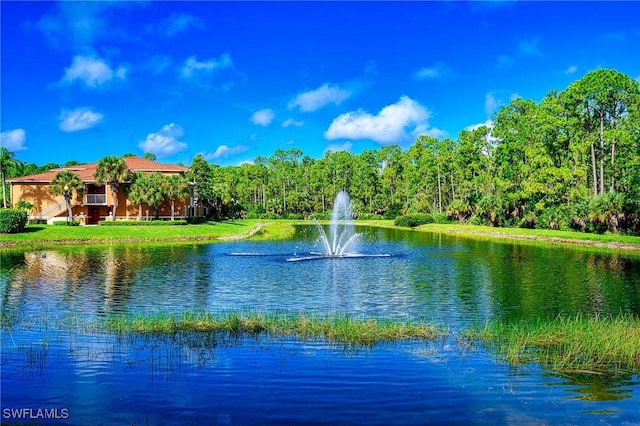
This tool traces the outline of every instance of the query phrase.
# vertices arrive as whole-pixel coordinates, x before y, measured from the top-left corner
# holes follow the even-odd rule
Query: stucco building
[[[84,184],[84,193],[76,197],[72,202],[72,210],[74,217],[83,217],[86,224],[96,224],[101,220],[113,217],[117,219],[137,219],[140,209],[126,198],[126,187],[131,183],[125,182],[121,184],[118,193],[118,207],[116,212],[112,212],[113,198],[110,190],[106,185],[97,183],[94,177],[98,163],[91,163],[57,168],[43,173],[9,179],[12,202],[14,206],[22,200],[33,204],[34,208],[30,213],[31,219],[53,221],[66,219],[67,214],[65,201],[63,196],[54,196],[49,193],[49,186],[56,175],[61,171],[69,170],[77,174]],[[135,156],[128,156],[123,159],[129,171],[133,173],[140,172],[149,174],[154,172],[158,172],[164,175],[184,175],[189,168],[183,166],[160,163]],[[193,214],[193,206],[192,197],[175,200],[175,218],[182,218]],[[159,208],[159,218],[171,218],[171,203],[167,200]],[[153,210],[148,214],[153,218]]]

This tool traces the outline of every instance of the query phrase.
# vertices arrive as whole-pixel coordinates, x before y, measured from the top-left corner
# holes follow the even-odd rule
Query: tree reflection
[[[615,372],[617,373],[574,372],[576,373],[556,373],[551,375],[565,380],[560,384],[563,386],[570,386],[565,391],[578,393],[575,397],[569,397],[572,399],[578,399],[590,401],[615,401],[629,399],[633,397],[633,386],[635,385],[632,373]]]

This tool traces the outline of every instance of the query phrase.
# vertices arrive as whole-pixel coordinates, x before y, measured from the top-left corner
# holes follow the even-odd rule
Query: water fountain
[[[353,217],[349,194],[345,191],[341,191],[335,198],[331,217],[329,237],[326,233],[324,229],[320,224],[316,222],[320,235],[319,239],[325,250],[323,255],[329,257],[339,257],[347,255],[352,252],[346,251],[348,247],[353,246],[360,236],[360,234],[356,233],[353,221]]]
[[[365,254],[357,251],[357,243],[362,235],[355,232],[355,228],[352,209],[349,194],[345,191],[341,191],[335,196],[332,212],[328,236],[324,228],[316,219],[315,223],[319,233],[319,243],[325,251],[321,252],[311,252],[311,256],[289,258],[288,261],[299,261],[316,259],[321,258],[342,258],[365,257],[389,257],[389,254]]]

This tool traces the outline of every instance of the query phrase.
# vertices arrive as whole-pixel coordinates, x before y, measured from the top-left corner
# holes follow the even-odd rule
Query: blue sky
[[[640,80],[640,2],[206,2],[1,2],[1,142],[21,160],[36,163],[76,161],[93,162],[107,155],[155,153],[159,161],[188,164],[196,154],[202,154],[213,164],[234,165],[271,155],[278,149],[298,148],[311,157],[321,158],[327,149],[354,152],[395,144],[408,148],[420,134],[456,138],[460,130],[491,120],[493,113],[517,96],[539,102],[552,88],[561,90],[593,69],[610,67]]]

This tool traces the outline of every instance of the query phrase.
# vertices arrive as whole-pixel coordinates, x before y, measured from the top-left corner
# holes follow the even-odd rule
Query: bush
[[[426,224],[431,223],[435,223],[435,219],[433,215],[429,214],[415,213],[402,216],[398,216],[393,223],[397,226],[410,227],[415,227]]]
[[[79,226],[81,222],[73,220],[68,222],[66,221],[55,221],[54,220],[53,225],[58,226]]]
[[[101,226],[168,226],[187,225],[187,221],[182,219],[179,220],[169,221],[162,220],[148,221],[128,220],[118,221],[100,221],[97,223]]]
[[[191,216],[193,217],[188,217],[186,221],[189,224],[201,224],[206,222],[206,216]]]
[[[432,214],[434,221],[434,223],[441,224],[447,223],[451,223],[448,218],[448,217],[446,213],[434,213]]]
[[[27,211],[20,209],[0,209],[0,233],[18,233],[23,231],[27,223],[28,218]]]
[[[380,220],[384,219],[384,217],[380,215],[372,213],[359,213],[356,215],[354,214],[358,220]]]
[[[538,218],[534,212],[528,212],[523,216],[518,225],[519,227],[523,228],[527,228],[531,229],[535,228],[538,221]]]

